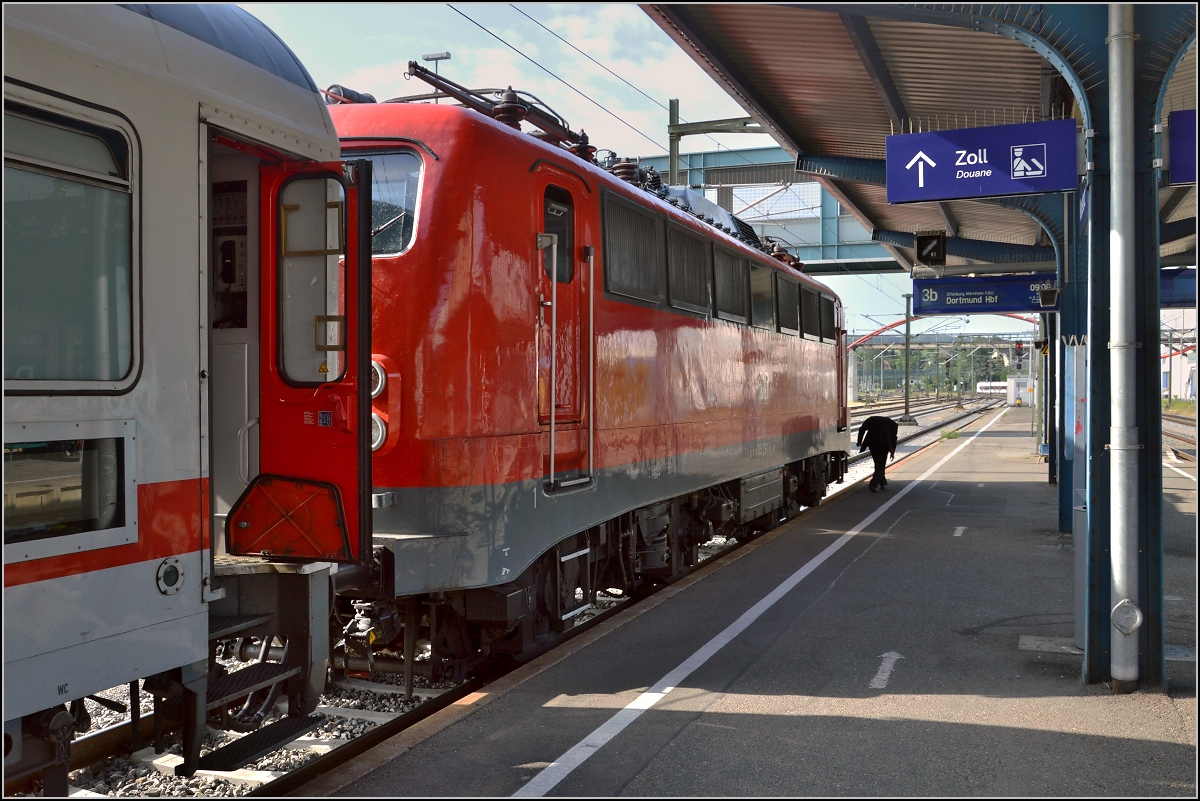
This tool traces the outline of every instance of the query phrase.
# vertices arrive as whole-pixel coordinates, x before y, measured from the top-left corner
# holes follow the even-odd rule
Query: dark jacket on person
[[[874,451],[884,451],[894,456],[898,441],[898,423],[890,418],[883,416],[873,416],[866,419],[860,428],[857,440],[860,451],[867,449]]]

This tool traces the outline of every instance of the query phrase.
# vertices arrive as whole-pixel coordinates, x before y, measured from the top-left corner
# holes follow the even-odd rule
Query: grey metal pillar
[[[1110,330],[1109,353],[1111,384],[1110,407],[1110,469],[1111,641],[1110,666],[1113,692],[1128,692],[1138,688],[1139,674],[1138,632],[1143,616],[1138,604],[1138,432],[1136,416],[1136,356],[1135,205],[1133,61],[1134,41],[1132,4],[1113,4],[1108,8],[1109,32],[1108,40],[1110,99],[1109,111],[1111,176],[1110,207]]]
[[[912,294],[908,293],[904,295],[906,301],[905,324],[904,382],[904,412],[897,422],[901,425],[916,425],[917,421],[910,413],[910,350],[911,340],[910,327],[912,316]]]
[[[1074,642],[1079,649],[1086,649],[1088,641],[1088,570],[1090,555],[1090,543],[1087,508],[1088,494],[1087,446],[1089,413],[1086,405],[1089,383],[1087,346],[1073,345],[1064,348],[1066,400],[1065,430],[1067,435],[1064,457],[1072,467],[1070,475],[1069,512],[1073,536],[1075,576],[1074,587]]]
[[[678,164],[679,160],[679,135],[669,132],[669,186],[676,186],[680,184]],[[669,100],[669,126],[679,125],[679,101],[676,97]]]

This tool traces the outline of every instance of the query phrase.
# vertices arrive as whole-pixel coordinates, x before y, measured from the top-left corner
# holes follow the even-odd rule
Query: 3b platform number
[[[929,288],[923,288],[921,291],[921,301],[924,303],[935,303],[938,299],[938,293],[935,289]]]

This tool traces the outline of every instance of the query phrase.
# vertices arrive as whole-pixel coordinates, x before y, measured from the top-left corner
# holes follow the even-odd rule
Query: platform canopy
[[[1002,34],[1001,28],[1033,30],[1058,47],[1072,34],[1065,6],[925,6],[874,4],[734,4],[643,5],[647,14],[797,160],[798,171],[812,175],[915,276],[1056,271],[1052,238],[1061,234],[1047,209],[1057,195],[889,204],[885,179],[886,138],[894,134],[953,130],[1079,117],[1074,95],[1057,68],[1027,44]],[[1196,265],[1195,186],[1165,186],[1160,193],[1162,266]],[[1170,80],[1165,110],[1195,108],[1196,70],[1194,44]],[[932,272],[916,263],[913,235],[925,231],[946,232],[946,265]],[[1084,58],[1070,65],[1086,87],[1099,80],[1095,67]]]

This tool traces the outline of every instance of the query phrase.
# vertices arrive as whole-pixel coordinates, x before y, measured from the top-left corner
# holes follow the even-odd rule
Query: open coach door
[[[260,166],[261,267],[260,471],[231,508],[225,527],[228,553],[280,560],[362,562],[371,554],[370,275],[370,161],[287,164]]]

